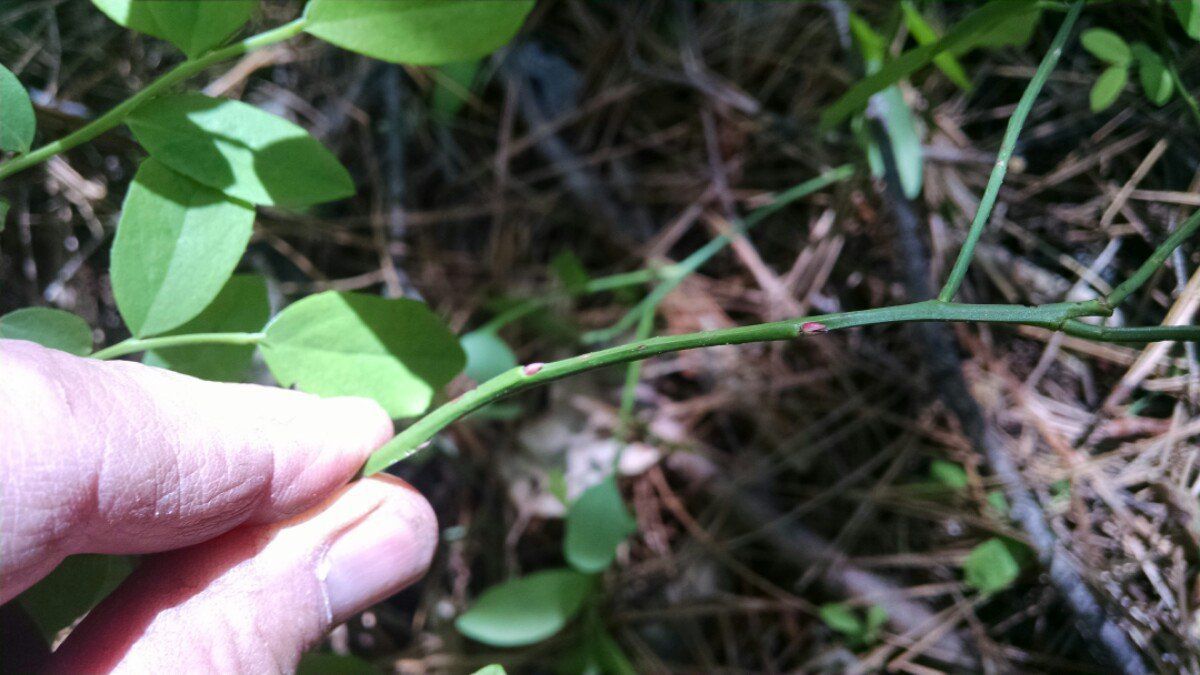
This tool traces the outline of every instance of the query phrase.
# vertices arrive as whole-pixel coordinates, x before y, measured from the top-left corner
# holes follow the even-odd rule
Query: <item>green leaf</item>
[[[454,335],[425,304],[410,299],[387,299],[362,294],[329,291],[303,298],[285,309],[269,324],[260,347],[267,365],[279,383],[323,396],[364,396],[377,400],[393,418],[417,415],[427,408],[435,392],[462,370],[466,358]]]
[[[936,42],[909,50],[858,82],[845,94],[822,112],[819,128],[826,131],[864,108],[871,96],[883,90],[927,65],[939,54],[961,48],[967,48],[978,44],[977,39],[984,35],[998,22],[1017,16],[1028,14],[1032,5],[1032,0],[993,0],[964,18],[946,35]]]
[[[864,630],[863,641],[869,644],[876,642],[882,629],[888,620],[889,616],[885,608],[879,605],[872,605],[867,609],[866,620],[864,626]]]
[[[507,673],[503,666],[498,664],[490,664],[474,672],[472,675],[507,675]]]
[[[265,278],[258,275],[233,275],[209,305],[196,317],[166,334],[173,335],[232,332],[256,332],[262,330],[269,318],[270,309]],[[226,345],[213,344],[181,346],[159,351],[147,351],[143,358],[143,363],[212,381],[237,382],[243,381],[252,360],[255,347],[251,345]]]
[[[830,603],[821,606],[818,611],[819,618],[830,628],[854,640],[861,638],[864,632],[864,627],[862,622],[854,611],[847,605],[843,603]]]
[[[991,538],[973,548],[963,563],[964,579],[968,585],[985,594],[995,593],[1011,586],[1020,576],[1024,560],[1028,555],[1028,551],[1022,545],[999,538]]]
[[[972,40],[962,47],[950,50],[954,54],[959,55],[976,48],[1022,47],[1029,42],[1040,20],[1042,11],[1038,4],[1029,4],[1010,15],[1002,17],[976,34]],[[993,0],[1004,3],[1009,0]]]
[[[578,613],[592,588],[591,577],[569,569],[554,569],[539,572],[502,583],[489,589],[481,595],[473,606],[456,620],[455,625],[461,633],[472,639],[496,647],[512,647],[533,644],[556,634]]]
[[[354,185],[347,171],[326,148],[299,126],[242,102],[208,97],[197,92],[162,96],[136,109],[128,119],[128,125],[136,138],[154,158],[176,171],[231,197],[255,204],[299,207],[343,198],[354,194]]]
[[[1107,68],[1097,79],[1090,92],[1089,99],[1090,107],[1093,112],[1100,112],[1111,106],[1118,98],[1127,81],[1128,71],[1125,66],[1114,65]]]
[[[1004,493],[1000,490],[991,490],[986,495],[986,500],[988,507],[997,517],[1006,518],[1010,512],[1010,507]]]
[[[344,655],[329,653],[309,653],[302,657],[296,669],[296,675],[380,675],[384,672],[367,661],[352,655]]]
[[[47,576],[19,595],[20,604],[33,620],[43,636],[52,644],[58,631],[71,625],[90,610],[116,588],[133,569],[130,559],[122,556],[94,555],[93,554],[68,556]]]
[[[91,353],[93,345],[91,329],[85,320],[74,314],[58,309],[34,307],[15,310],[0,317],[0,338],[30,341],[46,347],[81,356]]]
[[[1173,93],[1174,81],[1162,58],[1153,50],[1141,42],[1133,44],[1133,52],[1138,65],[1138,73],[1140,82],[1147,99],[1156,105],[1161,106],[1170,100]]]
[[[901,4],[906,24],[917,43],[921,45],[936,43],[940,37],[935,29],[924,18],[911,0],[904,0]],[[933,62],[952,82],[964,90],[972,89],[972,84],[963,67],[952,53],[943,53],[933,58]]]
[[[587,573],[601,572],[613,562],[617,548],[636,528],[636,522],[627,510],[614,477],[610,476],[582,493],[571,506],[566,517],[564,543],[564,554],[568,563],[577,570]]]
[[[535,4],[532,0],[395,0],[312,0],[307,7],[307,32],[342,48],[388,62],[427,65],[433,65],[481,58],[508,42],[516,33]]]
[[[966,490],[969,483],[967,473],[960,464],[943,460],[934,460],[930,466],[930,474],[933,479],[946,487],[956,491]]]
[[[36,123],[35,115],[28,93],[15,74],[0,64],[0,151],[23,153],[29,150],[33,141]]]
[[[1172,0],[1172,6],[1183,29],[1187,35],[1196,40],[1200,40],[1200,0]]]
[[[577,295],[583,292],[590,279],[588,272],[577,255],[569,250],[564,250],[555,255],[550,264],[550,268],[568,293],[572,295]]]
[[[900,182],[905,196],[911,200],[920,195],[923,181],[923,152],[920,134],[915,120],[899,87],[890,87],[879,94],[883,119],[897,167]]]
[[[450,123],[471,95],[472,86],[480,67],[480,61],[473,60],[446,64],[438,67],[434,72],[435,84],[430,103],[430,107],[435,118],[444,123]]]
[[[160,0],[91,0],[99,9],[120,25],[173,43],[189,57],[194,58],[221,44],[250,18],[257,4],[256,0],[172,0],[168,2]]]
[[[460,339],[460,344],[466,355],[465,374],[477,382],[483,382],[517,366],[518,362],[513,352],[501,338],[492,331],[479,330],[465,334]]]
[[[152,158],[142,162],[125,198],[111,253],[111,280],[118,309],[133,335],[140,337],[158,334],[177,327],[197,315],[216,297],[240,261],[252,232],[255,213],[248,205],[231,201],[220,193],[179,174]]]
[[[1093,28],[1082,32],[1080,40],[1084,48],[1098,58],[1113,65],[1126,66],[1132,61],[1131,49],[1124,39],[1112,31],[1099,28]]]
[[[870,26],[870,24],[856,14],[852,13],[848,16],[850,28],[869,73],[876,71],[882,63],[886,54],[886,40]]]

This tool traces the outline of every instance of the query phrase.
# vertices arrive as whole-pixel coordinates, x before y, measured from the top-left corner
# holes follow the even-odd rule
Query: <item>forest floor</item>
[[[640,672],[1110,672],[1093,622],[1065,600],[1063,583],[1030,554],[1004,589],[985,594],[963,578],[968,555],[992,538],[1029,553],[1030,533],[1009,511],[1014,488],[1031,496],[1063,560],[1154,672],[1200,672],[1200,461],[1200,371],[1195,352],[1170,343],[1144,347],[1094,343],[1037,329],[954,325],[966,395],[978,403],[992,447],[1017,467],[1016,484],[1000,480],[987,452],[953,412],[915,327],[879,326],[784,343],[720,347],[652,359],[629,387],[622,368],[588,374],[506,402],[455,426],[399,472],[435,504],[444,538],[432,570],[422,582],[335,631],[327,648],[403,672],[465,672],[499,660],[513,671],[548,672],[572,640],[572,631],[525,650],[489,650],[455,633],[452,620],[485,588],[512,576],[562,564],[562,502],[602,476],[620,451],[621,486],[639,528],[604,579],[607,628]],[[667,335],[910,300],[896,212],[849,131],[817,132],[819,113],[860,77],[826,3],[557,2],[540,3],[516,42],[466,79],[455,69],[405,68],[374,62],[310,40],[280,45],[214,69],[197,80],[206,93],[239,98],[299,122],[339,155],[359,182],[357,197],[304,213],[262,208],[243,268],[269,277],[275,304],[328,288],[420,297],[463,333],[532,298],[540,309],[506,320],[500,334],[524,364],[590,351],[587,338],[617,323],[647,291],[645,283],[597,293],[577,293],[582,280],[676,264],[791,187],[848,163],[855,174],[783,208],[714,256],[662,301],[651,330]],[[1088,110],[1088,91],[1101,66],[1073,40],[1033,110],[962,296],[970,301],[1031,304],[1097,297],[1132,269],[1200,200],[1200,127],[1180,99],[1160,108],[1131,92],[1102,114]],[[12,208],[0,240],[0,313],[28,304],[63,307],[88,318],[105,344],[124,338],[106,277],[108,248],[123,192],[141,151],[118,130],[4,184]],[[1048,14],[1025,47],[977,50],[961,58],[974,86],[966,91],[932,68],[900,85],[923,133],[924,177],[914,209],[934,288],[944,279],[987,181],[1004,127],[1062,16]],[[33,87],[42,134],[57,137],[128,96],[177,59],[160,43],[122,31],[81,0],[0,4],[0,58]],[[1191,320],[1200,302],[1200,264],[1181,255],[1119,317],[1129,325]],[[821,618],[830,603],[885,609],[890,619],[877,637],[857,642]],[[1121,27],[1134,10],[1119,4],[1086,12],[1082,24]],[[876,26],[888,23],[891,2],[863,2],[855,8]],[[293,17],[296,6],[274,1],[256,21],[265,27]],[[1194,47],[1181,72],[1200,63]],[[446,396],[472,386],[463,376]]]

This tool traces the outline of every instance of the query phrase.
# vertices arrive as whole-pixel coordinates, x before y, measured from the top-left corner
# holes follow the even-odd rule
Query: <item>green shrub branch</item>
[[[0,180],[45,161],[52,157],[93,139],[103,133],[123,123],[128,116],[141,105],[175,85],[188,79],[215,64],[294,37],[305,29],[306,18],[302,16],[293,21],[210,52],[198,58],[187,60],[161,76],[143,89],[94,120],[64,137],[0,164]]]

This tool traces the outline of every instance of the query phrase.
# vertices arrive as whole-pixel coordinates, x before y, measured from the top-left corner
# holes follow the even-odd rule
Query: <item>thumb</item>
[[[427,570],[436,546],[436,520],[426,500],[404,482],[390,477],[377,477],[352,483],[318,508],[279,524],[243,527],[203,544],[151,557],[113,595],[87,616],[51,658],[51,670],[58,672],[282,672],[293,671],[302,653],[322,638],[329,628],[418,579]]]

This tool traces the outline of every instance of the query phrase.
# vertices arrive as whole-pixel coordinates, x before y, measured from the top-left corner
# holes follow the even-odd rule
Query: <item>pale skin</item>
[[[130,362],[104,362],[80,358],[21,341],[0,340],[0,602],[7,602],[50,572],[67,555],[79,553],[148,554],[136,572],[91,613],[49,658],[47,669],[62,672],[287,672],[333,626],[420,578],[428,567],[436,546],[437,524],[430,506],[415,490],[395,478],[379,477],[349,483],[368,455],[392,435],[392,424],[380,406],[363,399],[325,399],[270,387],[211,383]]]

